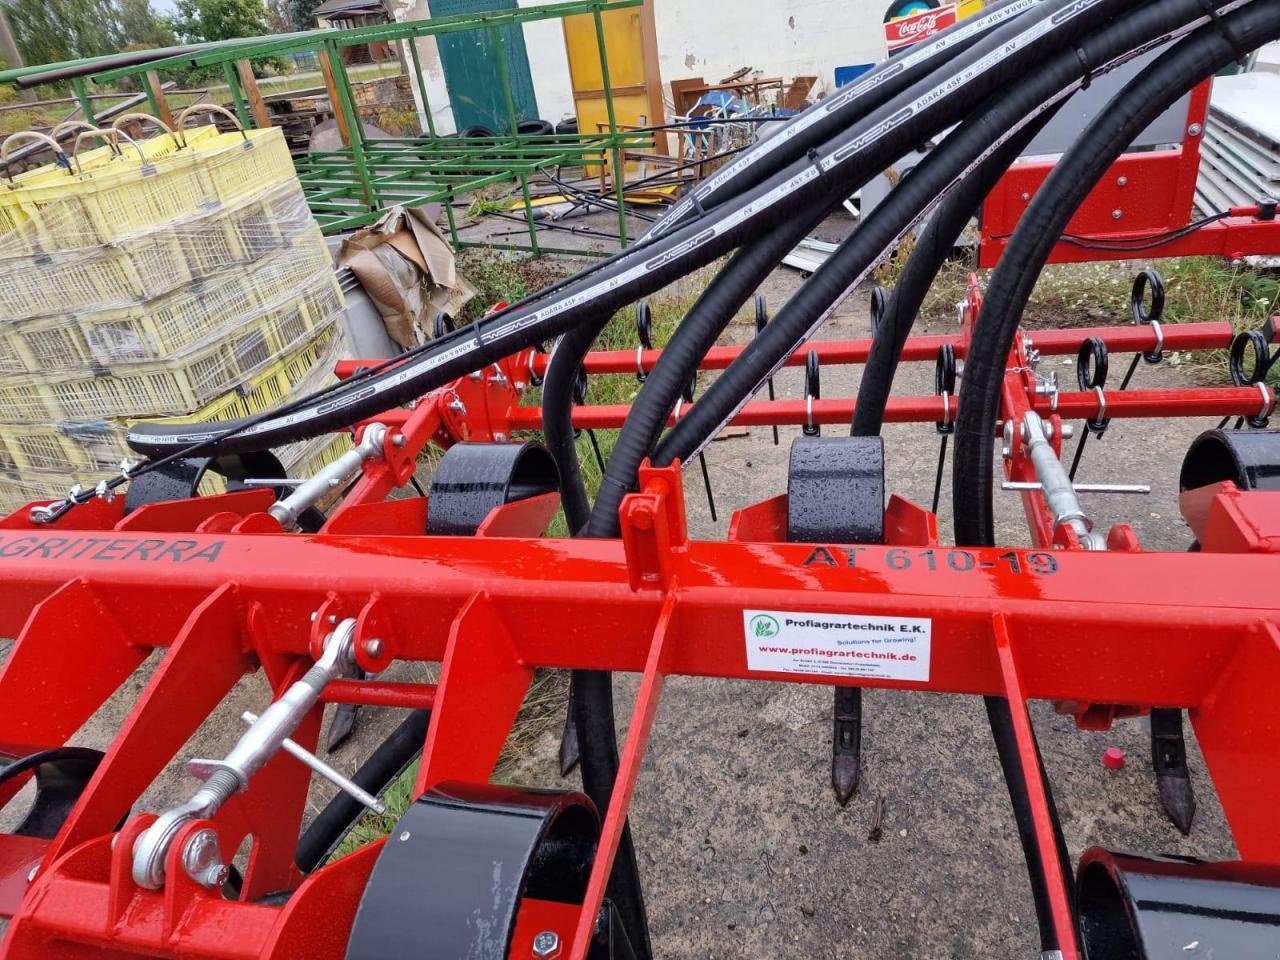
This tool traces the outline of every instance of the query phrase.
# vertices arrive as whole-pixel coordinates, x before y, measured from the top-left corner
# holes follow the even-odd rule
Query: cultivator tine
[[[833,788],[840,806],[845,806],[856,792],[859,781],[862,716],[862,690],[856,687],[836,687],[834,693],[834,722],[831,772]]]
[[[1181,709],[1175,708],[1153,708],[1150,715],[1152,758],[1161,802],[1166,814],[1183,835],[1189,835],[1196,810],[1196,804],[1188,770]]]
[[[935,428],[941,439],[931,508],[931,512],[936,515],[939,505],[949,436],[954,432],[955,413],[953,403],[958,368],[954,348],[951,344],[944,344],[939,348],[935,363],[935,394],[943,398],[944,408],[944,415],[942,420],[935,423]],[[876,315],[876,299],[873,295],[873,323],[877,326],[879,321]],[[880,292],[883,301],[883,288],[877,288]],[[883,313],[883,303],[878,310]]]
[[[586,405],[587,375],[585,369],[580,367],[575,380],[572,393],[573,403],[578,406]],[[585,431],[592,449],[594,458],[602,475],[605,471],[605,465],[595,432],[590,428],[586,428]],[[579,431],[575,431],[575,437],[579,435]]]
[[[561,776],[566,778],[579,763],[580,757],[579,741],[575,719],[575,698],[572,684],[570,684],[565,719],[565,723],[561,736],[559,751],[559,761]]]
[[[718,519],[709,472],[704,453],[699,450],[698,457],[711,519],[714,523]],[[674,417],[678,420],[680,416],[681,408],[684,403],[693,401],[696,389],[697,377],[695,372],[676,407]]]
[[[765,295],[761,294],[756,297],[755,303],[756,311],[755,323],[757,336],[764,329],[769,320],[767,301]],[[776,398],[773,379],[771,375],[767,381],[767,388],[769,400],[773,402]],[[777,425],[772,425],[772,432],[773,443],[775,446],[779,445],[779,434]]]
[[[357,720],[360,714],[360,704],[339,703],[332,717],[326,741],[326,753],[331,753],[348,740],[354,731]],[[357,670],[355,679],[362,680],[367,679],[367,674],[361,670]]]

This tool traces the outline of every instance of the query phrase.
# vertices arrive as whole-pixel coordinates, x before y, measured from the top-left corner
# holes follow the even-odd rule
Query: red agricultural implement
[[[689,538],[680,465],[641,470],[639,488],[622,500],[618,540],[541,537],[558,505],[554,464],[540,447],[511,439],[542,424],[520,395],[544,373],[547,357],[527,349],[359,426],[355,449],[313,477],[286,482],[265,459],[181,461],[133,481],[126,496],[91,499],[47,526],[25,508],[0,522],[0,636],[17,637],[0,676],[0,800],[34,796],[23,821],[0,839],[0,913],[10,918],[0,955],[9,960],[475,957],[645,957],[648,933],[630,928],[630,892],[609,882],[665,678],[678,675],[969,694],[1008,705],[1018,751],[1007,776],[1023,783],[1061,958],[1172,958],[1194,941],[1232,959],[1272,956],[1280,942],[1280,766],[1273,761],[1280,728],[1280,613],[1270,592],[1280,548],[1280,439],[1264,431],[1208,431],[1187,454],[1181,504],[1198,546],[1188,553],[1145,552],[1128,526],[1093,529],[1060,456],[1072,426],[1098,434],[1116,417],[1244,418],[1264,427],[1276,393],[1256,376],[1270,355],[1264,333],[1237,343],[1237,386],[1150,390],[1107,385],[1107,357],[1232,347],[1226,322],[1167,325],[1140,306],[1140,324],[1019,333],[1000,392],[1005,482],[1024,502],[1030,543],[965,548],[940,545],[932,511],[885,491],[879,438],[815,437],[823,425],[849,423],[852,400],[818,396],[818,369],[865,361],[871,341],[825,342],[787,362],[810,367],[805,398],[752,401],[734,423],[807,427],[793,450],[787,493],[737,511],[725,542]],[[1187,828],[1194,805],[1183,752],[1182,711],[1188,711],[1240,857],[1230,864],[1151,860],[1089,850],[1072,880],[1054,847],[1052,801],[1026,712],[1029,699],[1051,700],[1085,729],[1105,729],[1118,717],[1151,713],[1155,770],[1169,814]],[[607,810],[583,796],[493,785],[490,775],[537,668],[638,672],[642,679]],[[397,732],[422,757],[410,809],[387,838],[333,860],[335,842],[403,765],[345,779],[314,756],[325,704],[403,707],[422,722]],[[910,338],[903,359],[936,364],[938,393],[891,400],[885,419],[950,430],[979,296],[973,287],[958,334]],[[250,671],[262,671],[274,693],[225,758],[180,756],[232,686]],[[68,740],[157,647],[165,651],[105,754],[66,745]],[[338,783],[346,813],[320,846],[299,839],[312,769]],[[190,802],[165,810],[138,808],[141,793],[176,755],[193,776]],[[590,374],[648,374],[659,350],[589,353]],[[389,682],[378,675],[395,661],[439,662],[439,683]],[[447,447],[427,495],[402,496],[427,445]],[[628,409],[576,405],[571,420],[580,429],[619,427]],[[1078,356],[1078,389],[1061,389],[1039,358]],[[225,472],[231,493],[194,496],[202,471]],[[741,348],[716,347],[701,369],[723,369]],[[239,870],[231,859],[247,836],[253,849]]]

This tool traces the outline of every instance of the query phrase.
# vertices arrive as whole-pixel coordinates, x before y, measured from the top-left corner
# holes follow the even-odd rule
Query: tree
[[[149,0],[117,0],[117,30],[125,50],[168,47],[177,44],[174,32],[165,19],[158,16],[150,4]]]
[[[110,0],[15,0],[8,7],[9,20],[18,48],[27,64],[32,65],[104,55],[117,51],[121,45],[116,9]]]
[[[268,33],[267,13],[262,0],[177,0],[177,13],[172,21],[175,30],[186,40],[195,42],[206,41],[215,41],[262,35]]]

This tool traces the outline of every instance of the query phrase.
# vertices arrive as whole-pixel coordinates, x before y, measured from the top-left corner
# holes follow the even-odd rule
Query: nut
[[[558,955],[560,951],[560,939],[556,931],[545,930],[538,933],[533,940],[532,955],[543,960],[548,960]]]

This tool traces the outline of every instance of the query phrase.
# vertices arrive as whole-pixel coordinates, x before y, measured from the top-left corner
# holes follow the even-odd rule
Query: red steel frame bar
[[[1208,111],[1211,80],[1207,80],[1192,90],[1181,143],[1172,148],[1129,153],[1120,156],[1086,198],[1067,226],[1065,233],[1100,241],[1134,241],[1183,227],[1190,221],[1201,157],[1200,145]],[[1255,215],[1242,212],[1182,236],[1142,249],[1102,249],[1061,240],[1048,256],[1051,263],[1072,263],[1140,258],[1215,256],[1236,259],[1252,254],[1280,253],[1280,220],[1259,220]],[[1054,161],[1031,160],[1012,165],[985,200],[981,211],[978,265],[985,269],[996,265],[1029,202],[1054,167]]]
[[[742,634],[744,608],[928,618],[933,632],[929,676],[919,681],[860,675],[858,685],[1008,697],[1042,844],[1049,824],[1025,703],[1032,698],[1139,711],[1155,705],[1188,709],[1242,859],[1280,864],[1280,840],[1270,814],[1280,803],[1280,770],[1270,756],[1280,721],[1280,610],[1256,585],[1273,580],[1280,543],[1280,494],[1241,493],[1228,484],[1196,492],[1186,510],[1204,550],[1200,553],[1084,552],[1057,538],[1038,494],[1024,494],[1035,549],[941,547],[932,515],[896,496],[889,500],[884,547],[786,543],[784,497],[739,510],[728,543],[689,540],[679,466],[641,470],[640,489],[622,503],[620,540],[537,539],[555,506],[552,497],[496,509],[475,538],[423,537],[428,501],[383,499],[407,480],[427,443],[501,438],[536,421],[515,404],[534,357],[526,352],[378,419],[389,426],[382,462],[373,462],[319,534],[285,534],[264,510],[273,497],[266,489],[147,506],[125,517],[122,501],[92,501],[52,528],[32,526],[24,510],[0,521],[0,636],[18,637],[0,676],[0,752],[17,755],[64,743],[154,648],[165,648],[163,660],[57,838],[47,840],[0,835],[0,914],[12,917],[0,955],[7,960],[73,960],[101,955],[212,958],[339,958],[381,841],[301,877],[291,862],[310,774],[288,756],[277,756],[213,818],[184,826],[170,854],[165,890],[143,891],[130,878],[131,847],[155,816],[134,813],[112,841],[114,825],[243,673],[261,667],[277,693],[308,667],[329,617],[357,617],[357,635],[375,620],[385,657],[442,663],[439,685],[336,680],[326,700],[433,708],[417,789],[447,780],[487,781],[536,666],[640,672],[641,686],[583,907],[564,914],[565,956],[583,958],[666,677],[671,674],[825,684],[850,682],[839,670],[800,674],[750,670]],[[185,836],[212,826],[228,856],[246,835],[256,838],[241,901],[227,901],[189,882],[175,858]],[[1256,388],[1108,393],[1109,416],[1255,414],[1263,397]],[[1096,416],[1093,394],[1038,395],[1023,340],[1009,358],[1004,417],[1034,409],[1047,418]],[[1226,345],[1227,325],[1167,327],[1165,349]],[[1062,876],[1050,890],[1065,958],[1077,958]],[[1035,332],[1040,352],[1070,354],[1094,330]],[[1149,327],[1104,330],[1113,351],[1155,347]],[[758,422],[803,423],[803,403],[762,404]],[[906,398],[903,420],[940,421],[940,398]],[[547,914],[547,904],[529,903],[516,925],[520,944]],[[316,708],[293,738],[312,748],[320,730]],[[849,401],[821,401],[814,415],[848,420]],[[283,907],[249,902],[262,892],[297,889]],[[911,359],[932,360],[938,342],[908,344]],[[859,356],[859,343],[824,346],[831,358]],[[1026,463],[1013,456],[1009,476],[1028,479]],[[66,683],[67,662],[77,664],[76,684]]]

